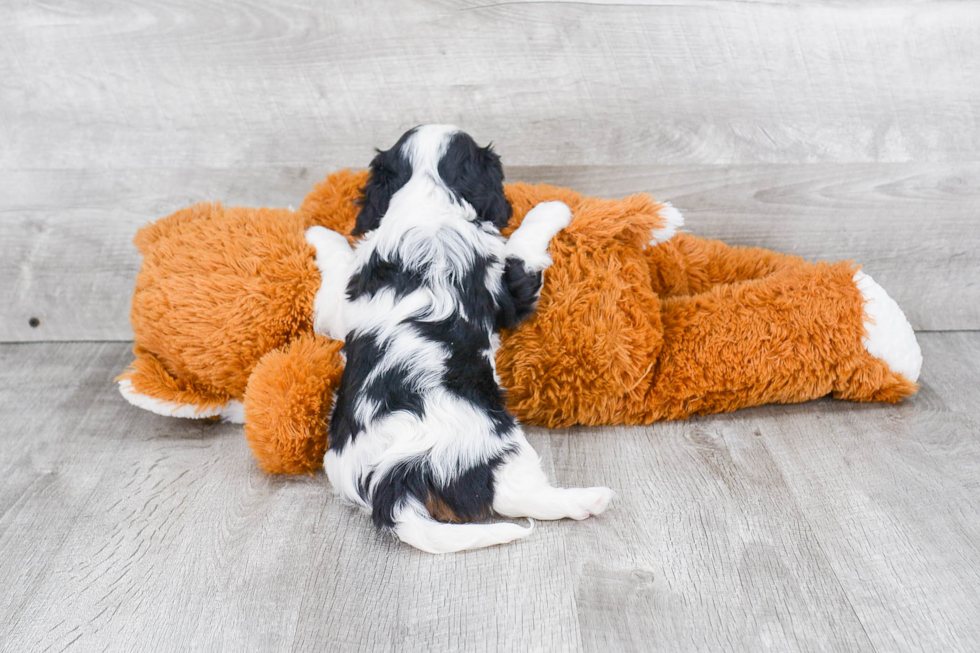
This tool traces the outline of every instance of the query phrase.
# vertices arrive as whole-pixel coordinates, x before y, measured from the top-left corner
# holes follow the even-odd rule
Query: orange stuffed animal
[[[552,267],[547,270],[538,310],[524,324],[503,336],[496,363],[512,411],[525,423],[554,427],[576,424],[642,424],[769,403],[799,402],[827,395],[858,401],[897,401],[915,391],[922,357],[913,332],[899,307],[872,279],[849,263],[812,263],[760,249],[734,247],[676,232],[682,221],[676,209],[641,194],[618,201],[584,197],[568,189],[519,183],[505,187],[514,211],[506,236],[540,201],[563,200],[572,210],[573,222],[551,242]],[[321,277],[315,247],[306,240],[306,230],[317,224],[347,235],[353,227],[366,174],[342,170],[317,185],[298,210],[226,208],[216,204],[198,204],[141,229],[133,240],[144,257],[132,303],[135,361],[118,379],[120,390],[129,402],[160,414],[187,417],[219,417],[244,423],[248,441],[262,469],[271,473],[311,473],[320,468],[327,443],[327,420],[343,367],[342,344],[317,334],[313,310]]]

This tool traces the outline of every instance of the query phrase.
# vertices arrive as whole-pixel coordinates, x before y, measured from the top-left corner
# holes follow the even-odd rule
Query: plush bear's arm
[[[295,474],[312,473],[319,469],[328,444],[327,424],[335,390],[339,385],[344,363],[341,353],[342,343],[315,334],[308,334],[299,337],[284,348],[271,351],[261,358],[249,378],[244,400],[246,421],[245,430],[249,445],[261,468],[268,473]]]

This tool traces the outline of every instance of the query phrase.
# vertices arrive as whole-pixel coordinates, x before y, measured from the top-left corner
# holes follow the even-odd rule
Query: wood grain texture
[[[642,2],[486,2],[479,0],[387,0],[160,1],[78,0],[56,4],[13,0],[0,7],[0,116],[0,169],[178,167],[314,166],[333,169],[362,159],[364,148],[394,141],[405,128],[424,122],[452,122],[500,145],[513,165],[622,165],[842,162],[976,161],[980,145],[980,58],[980,5],[961,2],[749,2],[710,0],[692,3]]]
[[[931,330],[980,329],[980,164],[822,164],[783,166],[765,164],[756,166],[644,166],[533,168],[508,167],[508,179],[567,185],[593,195],[616,197],[643,191],[673,202],[686,215],[688,232],[737,244],[761,246],[814,259],[851,259],[861,264],[903,307],[915,328]],[[0,195],[0,281],[10,298],[0,306],[0,341],[131,339],[129,303],[140,261],[131,237],[144,224],[199,200],[221,200],[227,204],[296,206],[326,171],[300,167],[234,171],[190,168],[116,171],[17,171],[6,176],[11,192]],[[41,320],[37,328],[29,326],[32,316]]]
[[[139,260],[129,241],[138,227],[198,200],[254,205],[294,205],[329,170],[366,164],[375,146],[389,146],[411,124],[442,121],[460,124],[482,141],[494,140],[512,177],[570,185],[592,194],[612,196],[643,190],[677,202],[695,233],[821,258],[854,258],[896,296],[919,329],[980,329],[980,266],[977,255],[980,122],[980,4],[916,0],[747,2],[734,0],[605,2],[438,0],[167,1],[92,0],[49,3],[14,0],[0,4],[0,287],[0,341],[129,339],[128,302]]]
[[[614,507],[601,517],[581,522],[540,523],[531,538],[512,545],[447,557],[425,555],[374,534],[367,517],[339,503],[322,477],[272,478],[255,469],[239,426],[158,417],[126,405],[109,381],[130,355],[121,343],[0,344],[0,448],[0,579],[0,650],[162,651],[183,650],[351,651],[372,650],[712,651],[717,650],[828,651],[972,651],[980,640],[976,616],[980,611],[980,411],[980,333],[921,334],[925,362],[922,392],[900,406],[861,405],[825,400],[792,406],[772,406],[644,428],[531,430],[530,438],[553,477],[563,484],[607,483],[620,492]]]

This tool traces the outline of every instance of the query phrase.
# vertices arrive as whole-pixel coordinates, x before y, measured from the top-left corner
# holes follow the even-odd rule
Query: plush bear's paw
[[[893,372],[901,374],[911,381],[916,382],[920,373],[922,362],[922,355],[913,330],[906,317],[896,302],[870,276],[859,270],[855,274],[853,279],[864,300],[864,326],[867,333],[862,339],[862,344],[869,353],[885,362]]]
[[[542,271],[551,265],[552,261],[548,253],[550,241],[556,234],[569,225],[572,217],[569,207],[562,201],[541,202],[528,212],[520,226],[509,238],[506,247],[506,256],[518,258],[524,261],[525,267],[531,271]]]
[[[159,415],[182,418],[200,419],[219,418],[223,421],[239,424],[245,424],[244,406],[240,401],[232,399],[199,404],[178,402],[142,394],[136,391],[131,380],[124,378],[118,381],[118,388],[122,396],[131,404]]]
[[[660,207],[659,212],[659,216],[663,219],[664,223],[662,227],[651,230],[651,239],[647,245],[654,246],[660,243],[670,240],[684,224],[684,219],[681,213],[669,202],[663,202]]]

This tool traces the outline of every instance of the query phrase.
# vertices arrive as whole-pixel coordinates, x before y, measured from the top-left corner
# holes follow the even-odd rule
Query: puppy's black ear
[[[512,208],[505,195],[503,186],[504,174],[500,158],[492,149],[492,144],[488,146],[479,150],[479,155],[482,160],[483,177],[486,181],[486,191],[484,196],[474,198],[476,203],[470,202],[484,221],[488,221],[495,225],[499,230],[507,226],[512,215]]]
[[[512,209],[504,194],[503,183],[504,175],[499,156],[493,152],[492,147],[479,148],[470,136],[461,132],[454,135],[438,166],[439,175],[454,194],[469,203],[475,210],[480,221],[490,222],[500,230],[507,225],[512,214]]]
[[[387,211],[391,197],[411,178],[411,165],[401,154],[400,147],[396,146],[390,150],[379,152],[371,162],[368,181],[362,190],[363,196],[360,201],[361,208],[351,234],[357,236],[362,235],[378,227],[382,218]]]

